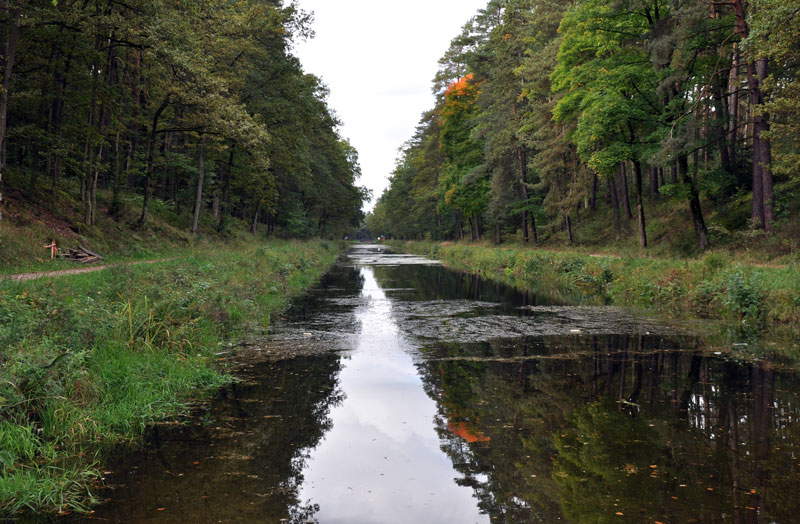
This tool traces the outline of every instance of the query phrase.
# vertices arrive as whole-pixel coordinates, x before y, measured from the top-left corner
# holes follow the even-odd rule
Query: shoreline
[[[519,288],[534,289],[566,296],[578,303],[601,304],[635,308],[662,315],[672,320],[698,320],[719,322],[735,338],[746,340],[763,337],[796,337],[800,328],[800,265],[776,267],[738,263],[715,253],[698,259],[674,259],[638,258],[549,250],[523,246],[493,246],[444,242],[392,241],[390,245],[400,250],[435,258],[455,269],[481,274]],[[785,356],[800,357],[795,347]]]

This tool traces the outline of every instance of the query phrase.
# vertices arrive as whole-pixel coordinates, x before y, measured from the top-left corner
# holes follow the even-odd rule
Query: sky
[[[423,112],[433,107],[432,80],[438,68],[438,61],[466,22],[487,4],[487,0],[407,0],[401,1],[357,0],[299,0],[300,9],[314,12],[314,39],[297,43],[293,51],[300,59],[306,71],[321,77],[330,89],[329,105],[343,123],[340,133],[358,150],[362,176],[359,183],[373,190],[373,201],[364,207],[368,211],[386,187],[400,148],[406,140],[411,138]]]

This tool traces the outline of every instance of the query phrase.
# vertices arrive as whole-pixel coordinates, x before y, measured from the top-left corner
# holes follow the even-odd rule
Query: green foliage
[[[742,90],[757,69],[746,61],[758,59],[769,76],[760,80],[767,101],[753,112],[767,115],[773,127],[762,135],[770,141],[776,182],[797,180],[798,150],[798,42],[796,1],[761,0],[747,4],[744,13],[752,35],[743,41],[732,4],[692,1],[683,3],[594,0],[579,0],[554,4],[537,0],[491,0],[468,21],[442,58],[434,83],[436,106],[422,118],[415,137],[403,151],[389,188],[368,220],[371,229],[400,238],[454,240],[463,238],[465,225],[489,232],[496,243],[530,241],[529,228],[535,228],[537,242],[549,244],[602,244],[624,238],[638,229],[628,222],[639,206],[650,209],[642,231],[653,240],[647,248],[691,254],[732,238],[715,235],[721,228],[740,234],[762,224],[741,202],[743,194],[752,204],[754,165],[752,142],[745,131],[749,99]],[[774,207],[776,219],[770,233],[791,244],[797,221],[796,196],[784,183],[764,205]]]
[[[655,72],[644,49],[637,44],[648,30],[648,19],[633,5],[613,5],[603,0],[579,2],[563,16],[559,30],[563,35],[558,57],[558,63],[551,76],[554,91],[566,93],[553,110],[554,118],[563,121],[573,119],[578,122],[573,138],[582,159],[595,171],[606,174],[610,173],[622,162],[633,159],[641,160],[645,157],[646,143],[642,138],[652,132],[653,114],[653,100],[641,94],[640,86],[647,85]],[[661,4],[660,9],[666,11],[666,6]]]
[[[762,316],[764,305],[764,293],[757,272],[747,275],[738,269],[729,272],[726,276],[727,290],[727,296],[725,300],[725,304],[741,325],[747,324],[756,325]]]
[[[64,193],[80,203],[83,231],[111,218],[120,219],[129,206],[122,193],[132,191],[142,194],[135,220],[141,227],[148,225],[150,209],[168,199],[185,228],[192,224],[198,190],[202,190],[196,211],[202,218],[213,207],[217,231],[225,231],[225,218],[235,214],[268,224],[271,230],[286,235],[287,210],[281,203],[299,199],[321,227],[312,234],[339,237],[362,220],[361,205],[369,195],[355,183],[360,175],[356,151],[338,134],[339,123],[326,105],[327,90],[318,78],[305,73],[290,49],[293,38],[310,36],[310,17],[293,3],[204,1],[192,2],[136,1],[121,4],[33,2],[25,5],[25,22],[20,29],[17,63],[29,64],[12,72],[7,140],[2,140],[10,176],[5,180],[11,195],[5,215],[15,219],[30,204],[51,212],[62,204]],[[111,202],[99,202],[97,189],[113,191]],[[197,182],[202,170],[205,178],[202,189]]]

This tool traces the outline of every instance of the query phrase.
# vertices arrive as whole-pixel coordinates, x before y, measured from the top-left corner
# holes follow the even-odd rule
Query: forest
[[[194,234],[203,220],[224,232],[228,216],[244,221],[255,231],[260,224],[268,234],[296,237],[339,237],[362,220],[361,207],[369,192],[355,184],[360,174],[356,150],[338,133],[339,121],[326,104],[327,89],[320,79],[306,73],[291,52],[293,41],[311,36],[311,16],[292,3],[286,5],[280,0],[251,0],[243,2],[212,0],[145,1],[87,0],[4,0],[0,5],[0,75],[0,220],[15,221],[24,209],[36,208],[60,218],[69,202],[81,212],[76,231],[84,231],[102,221],[126,219],[134,228],[146,228],[154,198],[168,204]]]
[[[535,244],[548,241],[571,245],[578,222],[586,244],[617,236],[643,248],[669,235],[684,235],[687,252],[702,251],[739,233],[739,239],[797,237],[792,221],[800,176],[800,2],[796,0],[568,0],[490,0],[452,41],[432,82],[436,105],[423,115],[413,137],[402,146],[390,184],[366,221],[371,232],[404,239],[514,241]],[[595,222],[608,226],[589,228]]]

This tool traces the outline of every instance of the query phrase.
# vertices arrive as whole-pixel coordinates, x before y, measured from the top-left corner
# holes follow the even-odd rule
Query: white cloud
[[[451,39],[458,35],[463,24],[485,5],[487,0],[407,0],[403,2],[382,2],[371,0],[299,0],[301,9],[315,12],[314,30],[317,36],[312,40],[298,43],[294,51],[304,65],[305,70],[321,77],[330,88],[329,103],[343,122],[342,133],[358,150],[363,175],[360,183],[372,189],[376,199],[386,186],[400,146],[412,135],[422,113],[432,107],[431,82],[438,68],[437,62],[447,49]]]

